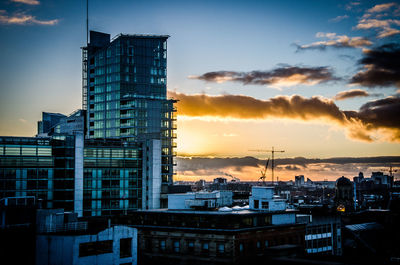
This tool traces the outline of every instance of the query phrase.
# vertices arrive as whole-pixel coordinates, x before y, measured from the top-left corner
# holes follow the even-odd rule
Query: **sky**
[[[281,180],[289,180],[300,174],[315,180],[334,180],[342,175],[352,178],[362,170],[367,177],[374,171],[400,165],[400,4],[392,1],[291,1],[287,0],[265,1],[248,0],[244,1],[180,1],[176,0],[162,1],[93,1],[89,2],[89,26],[91,30],[106,32],[114,36],[120,33],[168,34],[168,97],[178,99],[178,163],[176,180],[212,179],[229,173],[243,180],[258,180],[266,159],[271,157],[271,153],[250,151],[275,149],[286,151],[276,154],[276,175]],[[86,42],[85,23],[86,1],[3,0],[0,6],[0,135],[33,136],[42,111],[56,112],[68,114],[81,107],[81,48]],[[272,174],[268,168],[267,179]]]

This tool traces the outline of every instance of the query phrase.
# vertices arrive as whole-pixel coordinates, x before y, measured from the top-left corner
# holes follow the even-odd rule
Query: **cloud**
[[[349,16],[347,15],[341,15],[343,16],[338,16],[334,18],[329,20],[331,22],[339,22],[345,19],[349,18]]]
[[[325,38],[329,39],[325,41],[320,41],[305,45],[301,45],[295,44],[298,51],[300,50],[313,49],[324,50],[328,47],[339,48],[360,48],[372,45],[371,41],[364,37],[349,37],[345,35],[336,35],[336,33],[328,33],[318,32],[316,35],[317,38]]]
[[[336,100],[343,100],[356,97],[367,97],[371,95],[367,92],[367,91],[359,89],[351,89],[353,90],[343,91],[338,93],[334,98]]]
[[[400,30],[396,27],[400,26],[400,20],[396,19],[381,19],[382,17],[386,17],[391,16],[396,17],[400,15],[400,6],[395,3],[388,3],[384,4],[376,5],[375,6],[367,10],[365,14],[361,17],[354,29],[360,29],[364,30],[375,29],[377,32],[377,38],[379,39],[388,37],[400,34]],[[390,7],[398,7],[394,10],[389,12]]]
[[[385,11],[389,9],[394,6],[396,6],[396,3],[384,3],[386,4],[382,4],[376,5],[373,7],[367,10],[368,13],[377,13]]]
[[[360,4],[360,2],[351,2],[345,6],[346,11],[347,10],[351,10],[353,7],[361,5]]]
[[[37,0],[11,0],[11,2],[21,3],[31,5],[38,5],[41,3]]]
[[[363,54],[363,58],[359,62],[359,64],[363,65],[365,68],[356,74],[351,78],[350,83],[368,87],[386,87],[395,86],[400,88],[400,45],[396,43],[389,43],[367,51]]]
[[[9,16],[5,10],[0,10],[0,24],[17,25],[34,25],[32,24],[41,25],[45,25],[49,26],[56,25],[59,21],[58,19],[48,20],[40,20],[35,18],[37,17],[23,13],[16,13],[11,16]]]
[[[24,118],[20,118],[17,120],[23,123],[27,123],[27,120],[23,119]]]
[[[369,172],[381,170],[389,165],[396,166],[400,166],[400,156],[381,156],[377,157],[337,157],[321,159],[317,158],[293,157],[295,158],[279,158],[275,159],[275,174],[281,179],[293,179],[295,172],[300,172],[308,177],[315,176],[322,180],[328,176],[333,180],[343,175],[353,176],[358,174],[359,171]],[[195,176],[202,178],[213,176],[223,177],[224,172],[228,172],[236,177],[238,177],[242,180],[257,180],[260,174],[259,169],[265,167],[265,160],[259,159],[249,156],[245,157],[231,157],[221,158],[199,157],[177,157],[177,173],[186,177]],[[269,179],[270,168],[267,173]]]
[[[400,30],[396,29],[391,26],[400,26],[400,20],[394,19],[378,20],[380,19],[367,19],[365,18],[360,20],[355,28],[358,29],[377,29],[378,33],[377,38],[383,38],[395,35],[400,34]]]
[[[288,66],[284,66],[268,71],[236,72],[234,71],[222,71],[208,72],[199,76],[189,76],[189,78],[203,80],[209,82],[214,82],[221,83],[229,81],[234,82],[238,82],[246,85],[250,84],[255,85],[267,85],[275,87],[288,87],[298,85],[313,85],[334,80],[339,80],[339,78],[335,77],[332,70],[328,67],[310,67]]]
[[[211,117],[245,119],[258,119],[281,118],[305,121],[313,121],[317,120],[345,128],[349,137],[354,139],[371,142],[377,137],[381,138],[388,141],[400,142],[400,102],[400,97],[390,97],[377,101],[372,101],[362,106],[359,111],[343,111],[331,100],[315,96],[310,98],[306,98],[298,95],[288,96],[279,96],[265,100],[256,99],[252,97],[241,95],[224,95],[220,96],[198,95],[188,95],[169,91],[169,96],[179,100],[177,104],[178,111],[178,115],[196,117]]]

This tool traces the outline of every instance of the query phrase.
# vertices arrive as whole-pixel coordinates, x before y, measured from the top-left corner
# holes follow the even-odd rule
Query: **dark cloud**
[[[344,112],[349,119],[361,120],[365,124],[365,128],[368,130],[383,128],[389,128],[392,132],[389,136],[391,141],[400,141],[400,95],[390,97],[369,102],[361,106],[360,110],[358,112],[348,111]]]
[[[281,158],[275,159],[276,168],[277,170],[292,171],[312,171],[337,170],[348,171],[355,175],[359,171],[366,170],[371,167],[376,168],[380,167],[385,168],[389,165],[396,166],[400,166],[400,156],[380,156],[378,157],[341,157],[327,158],[323,159],[298,157],[292,158]],[[258,172],[258,168],[265,167],[265,160],[249,157],[221,158],[195,157],[177,157],[177,170],[179,174],[184,175],[194,174],[208,176],[206,175],[218,174],[222,175],[229,169],[234,168],[235,171],[240,171],[239,168],[250,167],[255,169],[254,172]]]
[[[364,69],[356,74],[351,78],[350,83],[368,87],[384,87],[393,86],[400,87],[400,45],[396,43],[392,43],[390,44],[386,44],[371,50],[364,52],[363,58],[359,62],[359,64],[364,65]]]
[[[220,96],[198,95],[189,95],[172,92],[168,95],[180,101],[177,103],[178,115],[197,117],[214,117],[227,118],[250,119],[285,118],[305,121],[314,120],[321,120],[347,129],[349,138],[372,142],[376,140],[372,135],[379,133],[385,140],[399,142],[400,138],[400,100],[399,96],[395,96],[369,102],[360,107],[360,111],[343,111],[335,104],[333,100],[317,97],[305,98],[299,95],[287,96],[279,96],[265,100],[256,99],[248,96],[238,95],[224,95]]]
[[[343,91],[338,93],[334,98],[336,100],[343,100],[356,97],[367,97],[371,95],[367,92],[367,91],[359,89],[352,89],[354,90]]]
[[[302,168],[292,165],[286,165],[288,166],[280,167],[283,169],[289,171],[300,171],[301,169]]]
[[[270,71],[256,71],[246,72],[224,71],[209,72],[199,76],[189,76],[189,78],[194,79],[204,80],[204,81],[221,83],[229,81],[234,82],[238,82],[246,85],[250,84],[257,85],[286,86],[292,86],[301,84],[306,85],[311,85],[340,79],[335,77],[332,70],[328,67],[310,67],[288,66],[284,66],[282,67],[276,68]]]

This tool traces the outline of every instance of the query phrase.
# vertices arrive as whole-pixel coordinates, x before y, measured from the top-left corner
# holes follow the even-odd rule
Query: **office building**
[[[167,186],[173,182],[174,151],[176,144],[173,140],[176,136],[176,121],[174,104],[176,101],[167,99],[166,79],[167,61],[167,35],[118,35],[111,40],[109,34],[90,31],[90,42],[87,47],[83,47],[83,109],[87,111],[87,131],[86,136],[91,139],[100,138],[117,138],[129,142],[139,141],[143,139],[158,139],[161,143],[161,179],[162,183],[161,206],[167,207]]]
[[[62,208],[68,211],[73,211],[80,216],[93,216],[123,214],[139,209],[151,209],[160,208],[161,178],[161,147],[160,140],[150,139],[141,144],[134,142],[126,142],[119,139],[84,139],[80,132],[73,135],[59,135],[51,137],[0,137],[0,198],[34,196],[41,207],[50,209]],[[147,178],[148,174],[153,177]]]

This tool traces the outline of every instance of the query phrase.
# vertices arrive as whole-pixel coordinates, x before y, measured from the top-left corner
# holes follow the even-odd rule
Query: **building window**
[[[218,252],[219,254],[223,254],[225,251],[225,245],[223,243],[219,243],[218,246]]]
[[[266,239],[264,243],[265,247],[268,247],[269,245],[268,239],[267,241]]]
[[[122,238],[124,239],[120,239],[120,258],[131,257],[132,255],[132,238]]]
[[[254,200],[254,208],[257,209],[259,208],[259,200]]]
[[[256,245],[259,250],[261,246],[261,242],[259,241],[257,241]]]
[[[174,251],[175,253],[179,253],[180,251],[180,242],[178,241],[174,241],[173,245],[174,247]]]
[[[242,254],[244,251],[244,247],[243,243],[240,243],[239,246],[239,250]]]
[[[189,241],[187,246],[188,252],[193,253],[194,251],[194,241]]]
[[[166,249],[166,241],[165,240],[161,240],[160,243],[160,249],[161,251],[165,251]]]
[[[202,245],[202,252],[204,253],[208,253],[209,251],[209,243],[207,242],[203,242]]]
[[[269,209],[269,202],[267,201],[262,201],[262,209]]]
[[[79,246],[79,257],[82,257],[96,255],[104,254],[113,252],[113,241],[111,240],[108,240],[104,241],[99,241],[95,242],[81,243]]]

